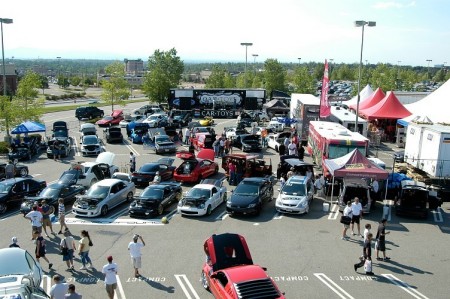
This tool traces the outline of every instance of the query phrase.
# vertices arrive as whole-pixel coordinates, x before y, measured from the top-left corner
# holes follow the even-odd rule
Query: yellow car
[[[200,125],[203,126],[210,126],[214,124],[214,119],[212,117],[208,116],[207,115],[204,119],[200,120],[199,121]]]

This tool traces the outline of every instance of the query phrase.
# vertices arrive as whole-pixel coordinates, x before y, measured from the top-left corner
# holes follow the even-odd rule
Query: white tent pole
[[[334,182],[335,178],[333,175],[332,184],[332,189],[330,199],[330,208],[331,210],[332,200],[333,202],[334,187]]]

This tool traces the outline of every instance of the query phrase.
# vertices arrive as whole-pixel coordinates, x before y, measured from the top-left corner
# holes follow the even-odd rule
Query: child
[[[366,241],[369,233],[370,233],[371,226],[368,222],[365,226],[365,229],[363,234],[364,238],[364,242]]]

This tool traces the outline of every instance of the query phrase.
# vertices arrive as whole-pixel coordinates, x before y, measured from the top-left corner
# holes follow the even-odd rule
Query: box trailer
[[[294,124],[303,145],[307,145],[309,123],[310,121],[319,120],[320,104],[320,98],[310,94],[298,94],[294,93],[291,95],[290,108],[290,117],[298,120],[298,122]]]
[[[349,110],[343,107],[335,106],[331,106],[331,115],[328,117],[329,121],[336,122],[342,125],[351,131],[354,131],[355,129],[356,114]],[[358,117],[358,132],[367,138],[368,123],[364,118]]]
[[[429,175],[435,177],[450,177],[450,126],[446,126],[437,124],[432,125],[428,125],[409,123],[407,129],[407,134],[405,148],[405,161],[409,164],[424,171]]]

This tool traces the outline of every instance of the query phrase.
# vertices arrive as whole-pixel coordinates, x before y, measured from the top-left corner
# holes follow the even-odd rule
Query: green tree
[[[17,111],[14,111],[14,110],[11,99],[9,96],[0,96],[0,109],[1,113],[0,122],[0,130],[5,131],[6,131],[8,136],[9,136],[10,127],[16,123],[15,118],[16,120],[17,114],[16,116]]]
[[[432,79],[432,81],[437,82],[441,82],[445,81],[446,73],[444,69],[442,68],[436,72]]]
[[[174,88],[178,86],[182,77],[184,65],[177,53],[176,49],[174,48],[166,52],[164,51],[156,50],[153,55],[149,57],[148,64],[148,69],[149,71],[145,76],[142,89],[149,99],[160,104],[167,100],[170,88]]]
[[[125,72],[123,63],[119,62],[115,62],[105,67],[105,72],[107,75],[108,79],[102,80],[102,85],[103,91],[101,97],[106,103],[111,105],[112,112],[114,109],[114,104],[116,104],[124,106],[125,103],[124,100],[129,98],[130,94],[128,84],[124,77],[125,76]]]
[[[43,113],[42,109],[44,105],[44,99],[37,99],[38,93],[38,89],[41,88],[41,80],[40,75],[34,72],[27,72],[23,78],[19,81],[17,91],[12,104],[13,113],[16,117],[15,116],[15,121],[21,122],[26,120],[39,121],[39,120]]]
[[[316,92],[316,79],[309,73],[308,69],[305,65],[304,67],[299,67],[295,68],[292,82],[293,82],[294,89],[294,93],[315,94]]]
[[[49,88],[48,78],[46,76],[42,75],[40,75],[40,87],[42,90],[42,94],[46,93],[44,92],[46,91],[44,90]]]
[[[234,77],[229,73],[228,72],[225,74],[224,83],[224,88],[232,88],[236,87],[236,81]]]
[[[75,86],[79,86],[81,82],[82,81],[80,77],[76,76],[74,76],[70,78],[70,84],[75,87]]]
[[[217,64],[215,65],[214,65],[211,71],[211,75],[209,77],[206,81],[205,87],[208,88],[224,88],[225,86],[225,77],[227,73],[224,67],[221,66]]]
[[[266,90],[268,95],[270,95],[274,89],[275,90],[287,91],[286,78],[286,72],[282,65],[275,59],[267,59],[264,64],[264,86]]]
[[[390,65],[381,63],[373,70],[370,82],[371,86],[374,88],[380,87],[384,92],[396,90],[397,84],[396,77],[397,79],[397,68],[391,67]]]

